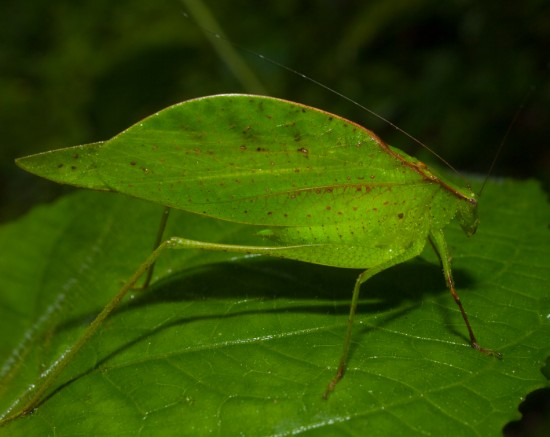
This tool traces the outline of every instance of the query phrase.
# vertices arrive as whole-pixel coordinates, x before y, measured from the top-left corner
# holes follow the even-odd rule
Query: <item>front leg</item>
[[[443,271],[447,285],[452,296],[458,306],[469,333],[470,343],[473,348],[481,352],[501,359],[502,355],[498,352],[480,346],[476,338],[466,313],[463,307],[461,300],[456,291],[454,281],[452,277],[452,273],[450,261],[450,256],[445,238],[442,230],[432,230],[430,234],[430,241],[433,247],[440,259],[443,267]]]

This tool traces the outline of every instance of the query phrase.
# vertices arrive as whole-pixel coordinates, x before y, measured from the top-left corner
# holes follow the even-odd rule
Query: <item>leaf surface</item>
[[[517,406],[529,392],[549,385],[540,370],[549,353],[550,303],[547,292],[550,265],[549,208],[545,196],[534,182],[500,181],[489,184],[480,203],[481,229],[469,240],[455,224],[447,228],[457,286],[480,343],[504,353],[502,362],[478,353],[468,346],[465,328],[452,298],[447,293],[435,255],[428,248],[422,257],[379,274],[363,286],[348,371],[327,402],[320,398],[336,367],[341,350],[351,292],[358,271],[315,266],[297,262],[205,252],[177,251],[165,255],[157,266],[154,285],[145,292],[136,291],[65,371],[51,394],[34,413],[0,428],[0,435],[110,435],[253,434],[289,434],[298,432],[356,434],[368,428],[371,435],[441,433],[452,428],[455,435],[499,435],[504,424],[519,417]],[[0,230],[0,281],[0,330],[5,333],[0,339],[0,356],[4,357],[0,387],[0,405],[3,411],[69,345],[151,250],[161,207],[109,193],[78,192],[50,205],[41,207]],[[210,241],[247,242],[246,228],[179,212],[171,217],[168,233]]]

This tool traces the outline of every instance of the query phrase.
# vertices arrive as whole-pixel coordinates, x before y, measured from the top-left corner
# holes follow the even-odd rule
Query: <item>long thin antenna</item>
[[[524,97],[521,103],[515,113],[514,116],[509,124],[505,133],[497,149],[497,151],[490,165],[483,183],[478,193],[478,197],[480,197],[493,171],[497,161],[500,156],[504,146],[510,134],[512,129],[517,122],[521,113],[523,112],[526,102],[533,92],[535,88],[533,85],[527,92]]]
[[[345,100],[373,116],[386,123],[397,131],[404,135],[417,144],[427,150],[455,173],[460,176],[460,174],[450,163],[424,143],[389,120],[372,110],[340,92],[298,71],[275,60],[265,56],[246,47],[233,42],[222,34],[202,26],[195,21],[184,11],[182,11],[183,16],[208,35],[214,39],[222,40],[228,44],[244,52],[259,58],[282,69],[294,74],[315,85],[324,89]],[[188,1],[182,0],[186,5]],[[216,50],[219,50],[216,44]]]

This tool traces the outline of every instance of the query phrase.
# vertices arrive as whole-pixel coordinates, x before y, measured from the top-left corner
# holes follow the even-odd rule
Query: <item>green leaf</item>
[[[489,184],[480,202],[480,231],[468,240],[456,224],[446,228],[458,291],[481,344],[504,353],[501,362],[470,349],[461,316],[447,291],[437,261],[428,246],[423,257],[382,272],[363,286],[348,371],[327,402],[320,398],[334,372],[342,345],[351,291],[358,271],[321,267],[298,262],[206,252],[176,251],[163,255],[155,272],[155,282],[146,292],[135,291],[63,373],[55,388],[34,413],[0,427],[1,435],[115,435],[286,434],[309,431],[327,434],[357,434],[367,429],[370,435],[413,434],[439,434],[452,429],[454,435],[499,435],[504,424],[519,417],[518,406],[529,392],[549,385],[540,370],[550,351],[550,300],[546,289],[550,279],[550,208],[535,182],[502,181]],[[66,349],[151,250],[162,207],[112,194],[79,191],[51,205],[38,207],[25,217],[0,229],[0,330],[0,356],[5,358],[1,369],[0,406],[3,411]],[[169,234],[211,241],[247,241],[244,228],[179,212],[171,215]]]

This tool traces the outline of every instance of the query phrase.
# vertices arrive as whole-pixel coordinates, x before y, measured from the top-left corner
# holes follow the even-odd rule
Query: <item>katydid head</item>
[[[457,216],[459,223],[461,227],[468,237],[474,235],[477,230],[479,224],[479,220],[477,210],[478,203],[476,194],[471,191],[470,195],[460,202],[459,207],[457,212]]]

